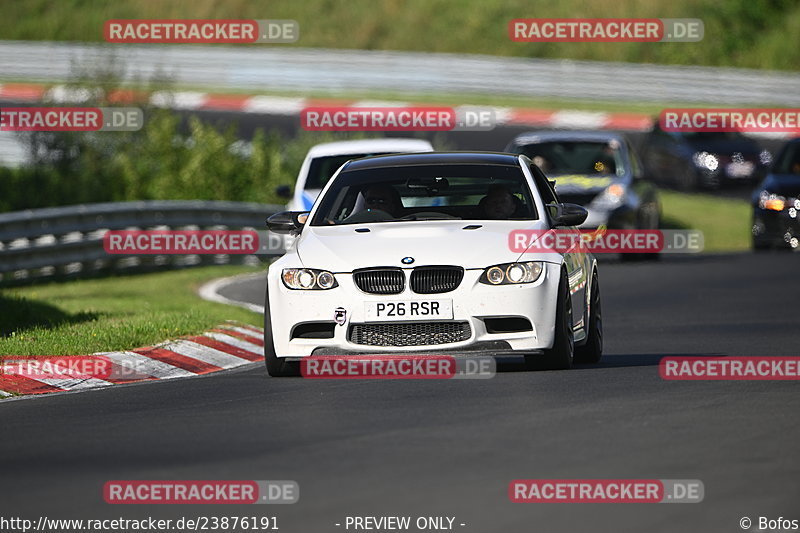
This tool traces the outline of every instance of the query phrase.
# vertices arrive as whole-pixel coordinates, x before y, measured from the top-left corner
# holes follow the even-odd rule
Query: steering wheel
[[[341,221],[342,224],[357,223],[377,222],[391,220],[395,218],[389,213],[379,209],[367,209],[352,214]]]

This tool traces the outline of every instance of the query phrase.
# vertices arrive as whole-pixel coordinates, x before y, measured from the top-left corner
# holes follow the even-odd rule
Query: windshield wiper
[[[438,215],[413,214],[398,218],[393,220],[398,221],[420,221],[443,220],[459,220],[462,218],[456,216],[440,214]]]

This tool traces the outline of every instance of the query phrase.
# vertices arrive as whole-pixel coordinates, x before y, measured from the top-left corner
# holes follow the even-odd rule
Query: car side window
[[[632,175],[637,178],[643,177],[643,171],[641,163],[639,159],[638,155],[631,144],[626,141],[626,145],[628,153],[632,171]]]
[[[554,189],[549,181],[535,164],[529,164],[529,169],[534,179],[534,181],[541,196],[544,204],[558,203],[559,201]]]
[[[543,173],[539,167],[530,163],[529,168],[542,199],[545,206],[551,206],[560,202],[553,186]],[[554,217],[556,213],[556,209],[554,205],[553,207],[547,207],[546,209],[550,219]]]

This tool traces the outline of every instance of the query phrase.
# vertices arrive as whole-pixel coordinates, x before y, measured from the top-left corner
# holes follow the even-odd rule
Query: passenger
[[[610,146],[605,146],[599,158],[593,165],[593,169],[596,173],[603,174],[614,174],[616,171],[616,165],[614,157],[615,149]]]

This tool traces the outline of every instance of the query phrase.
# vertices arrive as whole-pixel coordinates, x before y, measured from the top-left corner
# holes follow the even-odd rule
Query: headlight
[[[490,285],[502,285],[531,283],[537,280],[541,275],[544,269],[543,262],[533,261],[531,262],[509,263],[492,266],[486,269],[479,280],[482,283]]]
[[[485,273],[486,280],[489,284],[496,285],[501,283],[504,279],[505,274],[503,269],[499,267],[495,266],[488,269]]]
[[[331,272],[323,270],[300,268],[291,268],[282,270],[282,281],[287,288],[294,290],[326,290],[339,286],[334,276]]]
[[[693,155],[693,160],[696,166],[702,168],[706,169],[710,171],[714,171],[718,168],[719,164],[719,159],[713,154],[703,151],[702,152],[698,152]]]
[[[613,208],[621,204],[625,196],[625,187],[618,183],[609,186],[592,201],[592,205],[597,208]]]
[[[320,289],[330,289],[336,285],[336,281],[334,276],[331,272],[323,271],[317,275],[317,283]]]
[[[764,209],[778,211],[782,211],[786,206],[786,198],[782,196],[774,194],[771,194],[767,191],[762,191],[759,196],[759,208]]]

